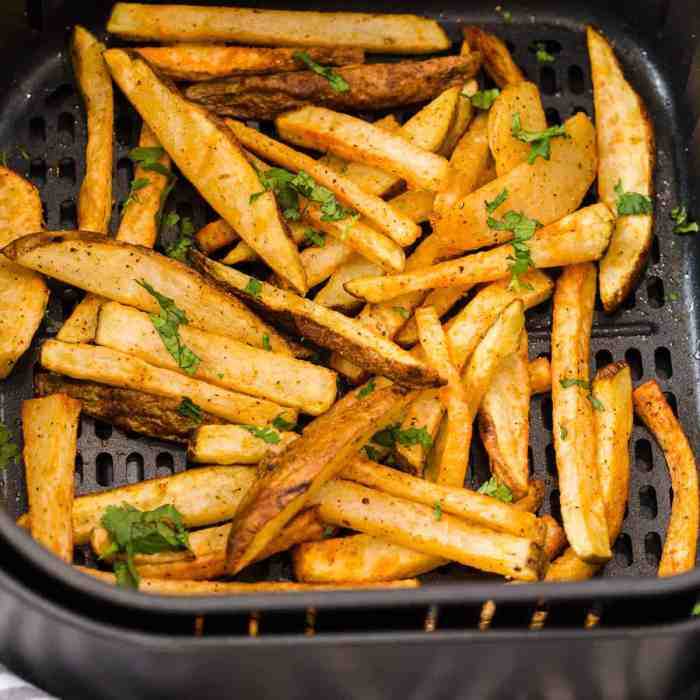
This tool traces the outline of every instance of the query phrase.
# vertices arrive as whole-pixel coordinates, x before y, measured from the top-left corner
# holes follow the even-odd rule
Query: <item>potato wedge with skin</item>
[[[653,173],[655,161],[655,143],[653,127],[643,101],[627,81],[611,46],[603,36],[592,28],[587,27],[588,50],[591,63],[594,103],[597,120],[597,134],[599,158],[598,171],[598,192],[600,200],[616,211],[615,187],[619,181],[625,192],[634,192],[651,197],[653,193]],[[618,308],[636,283],[643,269],[653,236],[653,215],[619,216],[609,249],[600,266],[600,294],[605,310],[611,312]]]
[[[463,37],[473,51],[478,51],[482,54],[485,70],[499,88],[504,88],[509,85],[517,83],[525,79],[522,72],[515,63],[505,43],[495,35],[473,25],[462,27]]]
[[[448,249],[456,253],[502,243],[513,238],[510,231],[496,231],[488,227],[487,220],[490,215],[499,219],[509,210],[517,211],[537,220],[546,226],[577,210],[595,178],[597,165],[595,130],[589,118],[580,113],[567,120],[564,125],[569,138],[561,137],[551,139],[551,159],[537,158],[531,166],[525,162],[468,195],[444,213],[434,224],[434,233]],[[507,200],[493,213],[489,215],[484,203],[493,201],[505,189],[508,193]]]
[[[568,540],[578,556],[587,563],[598,564],[610,559],[611,555],[601,484],[595,459],[595,440],[593,410],[587,388],[569,382],[581,382],[588,387],[589,377],[589,357],[588,348],[595,297],[596,271],[592,263],[566,267],[556,284],[552,320],[552,376],[553,432],[561,501],[561,512]]]
[[[265,192],[251,202],[251,197],[261,191],[259,179],[228,129],[204,109],[185,100],[176,88],[161,81],[144,60],[132,58],[127,52],[112,48],[104,53],[104,57],[115,80],[130,101],[144,119],[183,174],[195,185],[206,200],[260,256],[276,272],[289,281],[294,288],[304,293],[308,289],[297,251],[287,234],[286,227],[272,192]]]
[[[458,143],[466,131],[474,115],[474,109],[471,103],[470,97],[478,91],[479,87],[477,81],[473,79],[468,81],[461,87],[453,121],[441,147],[437,153],[449,159]]]
[[[360,397],[358,391],[348,394],[322,416],[314,420],[304,431],[301,437],[295,441],[281,454],[266,460],[260,467],[259,477],[234,518],[227,548],[227,573],[234,574],[246,567],[277,535],[282,529],[314,496],[324,484],[338,474],[350,456],[356,453],[376,430],[378,421],[392,421],[402,410],[412,395],[404,389],[393,385],[388,387],[377,389],[369,395]]]
[[[441,557],[483,570],[512,577],[517,580],[528,581],[538,580],[541,568],[542,550],[533,540],[497,532],[470,524],[455,516],[443,513],[439,520],[435,517],[434,508],[386,494],[343,479],[337,479],[324,486],[312,500],[318,507],[319,516],[324,521],[358,530],[367,534],[381,537],[393,543],[412,548],[430,557]]]
[[[296,143],[300,141],[320,150],[329,151],[349,160],[359,160],[388,171],[406,180],[410,186],[436,192],[447,173],[447,160],[436,154],[414,146],[401,136],[388,133],[358,118],[320,107],[304,107],[293,112],[283,114],[274,121],[282,138]]]
[[[43,320],[49,293],[45,283],[40,275],[14,263],[0,253],[0,379],[7,377],[17,361],[30,346],[33,336]],[[42,205],[37,189],[29,182],[9,169],[0,167],[0,249],[28,231],[39,230],[43,227]]]
[[[501,177],[528,160],[531,145],[516,139],[511,132],[515,114],[519,116],[522,128],[528,131],[543,131],[548,127],[539,92],[538,86],[531,82],[521,81],[505,86],[489,111],[488,132],[490,150],[495,162],[497,176]]]
[[[276,453],[284,450],[291,442],[299,437],[297,433],[277,431],[280,440],[275,444],[270,444],[243,427],[235,425],[203,425],[192,432],[188,445],[188,458],[192,463],[225,465],[230,464],[258,464],[268,452]]]
[[[699,523],[699,505],[697,467],[691,448],[681,426],[656,381],[652,380],[637,387],[633,393],[634,409],[654,436],[664,452],[670,472],[673,497],[671,516],[665,538],[658,574],[663,577],[680,574],[692,569],[695,565]]]
[[[263,336],[267,334],[273,352],[292,355],[288,344],[277,331],[263,322],[244,305],[207,282],[192,269],[173,259],[144,248],[112,240],[90,232],[67,231],[40,233],[23,237],[3,249],[3,253],[18,264],[100,296],[152,313],[160,313],[158,302],[137,282],[144,279],[160,293],[172,299],[181,310],[185,312],[191,325],[196,328],[230,337],[255,347],[263,347]]]
[[[374,303],[409,293],[440,287],[447,287],[492,281],[508,276],[512,255],[512,248],[508,243],[489,250],[465,256],[416,271],[381,277],[356,279],[346,284],[346,292]],[[544,268],[583,263],[600,259],[604,254],[609,242],[613,227],[612,215],[604,205],[598,204],[581,210],[537,231],[528,243],[534,268]]]
[[[195,82],[251,74],[258,75],[270,73],[305,70],[307,65],[296,56],[298,49],[292,48],[263,48],[239,46],[188,44],[170,46],[137,48],[133,50],[146,60],[162,74],[174,79]],[[321,65],[343,65],[364,63],[364,50],[354,48],[326,48],[310,47],[306,52],[311,59]]]
[[[192,256],[193,263],[204,274],[232,293],[243,296],[251,303],[262,307],[273,314],[292,321],[301,335],[324,347],[334,350],[352,361],[363,365],[371,372],[409,386],[422,386],[440,384],[436,373],[391,342],[372,333],[356,321],[289,292],[264,284],[255,297],[246,291],[251,277],[227,267],[194,252]]]
[[[158,368],[130,355],[104,347],[85,344],[74,344],[51,340],[46,340],[41,349],[41,363],[46,369],[78,379],[87,380],[124,388],[138,390],[173,398],[188,398],[204,410],[230,422],[260,425],[268,423],[282,413],[289,422],[296,422],[297,414],[296,409],[286,408],[273,402],[224,389],[205,382],[185,376],[170,370]]]
[[[529,362],[528,367],[528,372],[531,391],[533,395],[541,393],[545,393],[551,390],[551,366],[549,360],[545,357],[540,357]]]
[[[347,263],[334,272],[324,287],[314,297],[314,302],[328,308],[349,312],[355,311],[362,305],[361,301],[347,293],[343,287],[346,282],[359,277],[379,275],[383,272],[380,267],[358,255],[354,255]]]
[[[155,40],[165,42],[208,42],[217,41],[268,46],[339,47],[354,47],[380,53],[430,53],[447,49],[450,45],[448,37],[436,21],[409,14],[376,14],[349,12],[288,11],[224,7],[202,7],[179,5],[156,6],[134,3],[116,3],[108,22],[107,31],[129,40]]]
[[[437,153],[441,148],[447,137],[454,122],[460,100],[461,86],[454,86],[444,91],[427,106],[421,110],[413,118],[413,133],[410,137],[404,128],[399,133],[420,148]]]
[[[325,412],[336,401],[336,374],[312,363],[254,348],[225,337],[185,326],[179,329],[181,341],[201,360],[194,372],[183,371],[167,349],[148,315],[115,302],[109,302],[104,305],[100,314],[96,338],[97,344],[138,358],[154,366],[169,370],[231,390],[262,398],[315,415]]]
[[[33,538],[66,562],[73,562],[73,535],[72,518],[75,464],[77,448],[77,435],[81,406],[79,402],[65,395],[57,394],[49,397],[24,401],[22,405],[22,420],[24,441],[23,458],[25,469],[29,507],[34,514],[31,520],[30,531]]]

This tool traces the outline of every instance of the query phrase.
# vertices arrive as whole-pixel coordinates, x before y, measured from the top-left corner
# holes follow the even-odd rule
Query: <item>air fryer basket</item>
[[[700,585],[700,570],[671,580],[654,578],[671,505],[670,483],[663,455],[647,431],[635,423],[631,447],[633,457],[628,513],[603,577],[586,583],[506,586],[451,565],[426,577],[420,590],[326,593],[183,599],[156,598],[107,587],[62,565],[13,526],[12,519],[27,508],[21,465],[0,473],[0,488],[7,511],[0,509],[0,579],[5,579],[0,605],[9,613],[0,620],[0,650],[46,683],[48,667],[68,682],[46,658],[60,641],[60,629],[85,659],[120,649],[99,671],[114,680],[114,697],[118,697],[114,668],[134,668],[141,687],[147,682],[142,657],[178,659],[179,672],[152,669],[154,698],[184,689],[192,666],[177,655],[186,650],[203,662],[220,665],[236,646],[256,655],[237,690],[256,680],[290,694],[281,666],[294,674],[293,651],[298,644],[317,656],[313,673],[319,692],[333,692],[333,682],[318,677],[331,672],[356,687],[344,689],[351,697],[366,697],[372,673],[357,678],[339,650],[349,643],[356,651],[352,661],[369,662],[378,653],[388,674],[403,668],[406,690],[422,687],[439,669],[410,681],[413,655],[433,659],[437,649],[446,666],[438,673],[456,681],[468,655],[477,683],[469,697],[509,697],[508,686],[483,680],[493,673],[525,692],[570,688],[577,671],[589,679],[606,670],[600,689],[639,687],[634,697],[665,697],[681,676],[687,682],[693,672],[680,653],[698,633],[692,622],[662,629],[650,626],[686,618]],[[695,46],[693,28],[700,29],[700,9],[693,0],[622,1],[611,14],[605,1],[507,2],[510,22],[487,1],[444,2],[427,6],[417,0],[381,4],[353,3],[352,10],[412,11],[437,17],[458,42],[460,22],[479,23],[506,38],[526,76],[540,85],[548,120],[553,124],[581,110],[593,117],[592,90],[583,26],[594,22],[611,39],[632,83],[644,97],[655,126],[658,152],[655,237],[646,274],[625,306],[612,317],[596,312],[591,349],[594,367],[625,358],[636,382],[654,378],[660,382],[697,452],[700,446],[698,376],[700,341],[694,299],[698,291],[697,240],[672,234],[671,208],[685,202],[696,215],[688,174],[691,115],[700,111],[700,79],[685,88]],[[0,76],[0,148],[11,166],[40,187],[48,229],[75,228],[77,191],[84,172],[85,118],[72,78],[67,48],[67,30],[77,21],[102,35],[111,1],[27,0],[24,17],[20,0],[11,2],[0,22],[6,68]],[[81,427],[75,492],[85,493],[185,470],[185,452],[172,444],[125,433],[84,416]],[[40,341],[54,334],[81,294],[54,283],[48,317],[33,346],[0,390],[0,420],[18,432],[20,402],[31,395],[31,381]],[[534,475],[546,482],[545,510],[559,517],[549,396],[533,398],[531,460]],[[114,226],[133,174],[126,154],[137,142],[140,120],[117,89]],[[200,226],[215,216],[192,187],[181,177],[168,205]],[[549,352],[550,304],[545,304],[527,315],[531,357]],[[522,680],[530,664],[518,659],[517,645],[524,642],[549,662],[556,681]],[[659,635],[656,652],[678,659],[651,674],[639,661],[650,630]],[[291,573],[287,555],[280,555],[248,572],[251,578],[286,579]],[[17,639],[18,600],[30,608],[21,619],[44,636]],[[480,444],[472,451],[472,479],[479,484],[488,472]],[[542,40],[556,57],[554,65],[539,66],[529,46]],[[482,603],[495,600],[496,611],[488,631],[477,632]],[[629,664],[623,671],[610,668],[607,651],[624,648]],[[276,652],[279,678],[253,672]],[[549,612],[544,630],[527,632],[534,610]],[[309,10],[311,2],[245,4]],[[601,617],[600,629],[581,630],[591,609]],[[404,657],[390,655],[387,635],[402,643]],[[425,696],[456,695],[445,687],[425,688]],[[349,9],[338,2],[316,3],[317,9]],[[26,655],[33,652],[43,660],[30,667]],[[162,635],[172,635],[181,645],[172,648]],[[83,681],[96,688],[95,669]],[[78,668],[63,651],[64,668]],[[216,667],[217,683],[229,669]],[[635,673],[646,682],[631,687]],[[261,636],[244,647],[251,632]],[[697,95],[695,111],[686,103]],[[89,551],[78,553],[90,564]],[[567,650],[581,661],[568,660]]]

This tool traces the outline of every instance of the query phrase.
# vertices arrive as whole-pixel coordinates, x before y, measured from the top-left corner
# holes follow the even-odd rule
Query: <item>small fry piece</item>
[[[551,390],[551,366],[549,360],[545,357],[540,357],[529,362],[528,367],[528,371],[531,393],[533,394],[545,393]]]
[[[372,276],[382,274],[382,269],[374,263],[366,260],[358,255],[354,255],[350,261],[335,271],[326,284],[317,294],[314,298],[314,302],[328,308],[350,312],[362,305],[361,301],[347,293],[344,288],[345,283],[358,277]]]
[[[589,26],[586,31],[592,72],[593,92],[596,116],[599,158],[598,173],[598,191],[600,200],[616,211],[617,194],[614,187],[619,183],[625,192],[633,192],[649,197],[653,196],[653,173],[655,161],[654,130],[643,101],[627,81],[611,46],[602,35]],[[653,215],[618,216],[609,249],[600,266],[600,293],[605,311],[612,312],[624,301],[639,278],[652,242]]]
[[[659,566],[659,576],[672,576],[691,570],[695,565],[699,523],[699,502],[697,467],[691,448],[681,426],[656,381],[652,380],[637,387],[633,393],[634,409],[654,436],[664,452],[670,472],[673,495],[671,514]]]
[[[477,92],[479,87],[477,81],[473,79],[468,81],[462,86],[458,88],[458,100],[453,121],[447,134],[438,152],[446,158],[450,158],[460,140],[466,131],[474,115],[474,110],[471,103],[470,97]]]
[[[320,107],[305,107],[285,114],[277,118],[275,122],[281,137],[296,143],[300,140],[313,147],[324,151],[328,150],[348,160],[359,160],[388,171],[406,180],[408,185],[436,192],[447,173],[447,161],[442,157],[414,146],[400,136],[388,133],[358,118]]]
[[[195,238],[196,243],[199,249],[208,254],[220,249],[239,239],[238,235],[230,225],[223,219],[218,219],[206,225],[196,233]]]
[[[457,108],[460,102],[461,84],[447,89],[410,119],[412,123],[410,129],[402,128],[398,133],[418,147],[436,153],[440,150],[448,135],[456,117]]]
[[[611,553],[599,475],[595,459],[595,442],[593,410],[589,397],[588,350],[595,297],[596,271],[592,263],[567,267],[556,282],[552,320],[552,392],[554,441],[561,499],[561,511],[568,540],[579,558],[591,564],[603,563],[611,557]]]
[[[482,54],[485,70],[498,87],[503,88],[507,86],[524,80],[524,75],[515,63],[505,43],[495,35],[488,32],[476,26],[470,25],[462,28],[465,40],[473,51],[478,51]]]
[[[25,466],[29,506],[34,515],[31,521],[30,531],[33,538],[66,562],[73,562],[73,535],[72,518],[75,462],[77,447],[77,433],[81,407],[80,402],[60,393],[49,397],[24,401],[22,407],[22,421],[24,437],[23,457]]]
[[[549,562],[553,562],[560,555],[568,543],[564,529],[559,524],[550,514],[543,514],[540,519],[546,524],[546,531],[545,540],[543,548],[545,556]],[[585,566],[590,567],[587,563]]]
[[[188,459],[194,463],[207,464],[258,464],[269,451],[275,453],[286,449],[287,445],[300,436],[294,432],[277,432],[277,443],[270,443],[243,427],[235,425],[204,425],[193,431],[188,446]]]
[[[339,268],[350,261],[355,253],[352,249],[341,240],[333,238],[326,238],[324,246],[311,246],[301,252],[300,257],[307,276],[310,289],[330,277]]]

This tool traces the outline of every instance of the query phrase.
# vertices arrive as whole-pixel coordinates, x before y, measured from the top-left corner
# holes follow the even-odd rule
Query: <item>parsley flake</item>
[[[481,110],[485,111],[489,110],[500,93],[499,88],[495,88],[487,90],[479,91],[470,96],[463,92],[462,95],[469,98],[472,105],[473,106]]]
[[[271,351],[272,349],[271,347],[269,334],[263,334],[262,339],[262,345],[263,349],[267,351]]]
[[[400,429],[400,424],[396,423],[388,426],[374,434],[371,439],[372,442],[383,447],[393,449],[397,444],[407,446],[420,445],[427,449],[432,448],[433,441],[425,426],[419,428],[413,427],[403,430]]]
[[[126,209],[131,203],[139,201],[137,195],[138,192],[150,184],[150,180],[147,178],[135,178],[131,183],[130,190],[127,198],[123,205],[123,209]]]
[[[528,49],[536,54],[536,58],[539,64],[550,64],[555,62],[555,56],[547,50],[547,46],[545,42],[533,42]]]
[[[376,387],[375,380],[373,379],[369,381],[368,380],[367,384],[358,391],[358,398],[364,398],[369,395],[374,391]]]
[[[177,179],[173,172],[164,165],[158,162],[165,154],[165,150],[161,147],[137,147],[131,150],[128,155],[129,159],[143,170],[159,173],[167,178],[167,184],[160,196],[160,204],[155,216],[156,223],[159,227],[163,217],[164,209],[167,199],[174,187]],[[149,180],[145,178],[140,178],[148,184]],[[127,199],[127,203],[131,200]]]
[[[493,214],[498,207],[505,202],[509,195],[508,190],[504,188],[497,196],[492,202],[485,201],[485,208],[489,214]]]
[[[407,320],[410,318],[410,313],[405,307],[399,306],[394,306],[392,310],[404,319]]]
[[[440,501],[436,501],[434,507],[434,514],[435,520],[439,522],[441,520],[442,516],[442,509]]]
[[[199,425],[203,419],[203,413],[201,408],[190,399],[188,397],[184,397],[176,410],[178,414],[190,419]]]
[[[379,463],[382,457],[380,452],[375,448],[368,444],[363,447],[367,455],[368,459]]]
[[[584,389],[587,393],[587,397],[591,404],[593,409],[599,411],[605,411],[605,406],[600,400],[593,396],[591,386],[587,381],[581,379],[571,378],[567,378],[565,379],[560,379],[560,386],[566,389],[575,386]]]
[[[664,295],[664,301],[671,302],[678,301],[680,297],[678,293],[673,291],[669,292]]]
[[[349,217],[356,216],[357,212],[353,209],[344,207],[338,202],[334,194],[326,188],[317,184],[315,180],[309,174],[302,170],[295,176],[290,183],[291,187],[299,194],[307,198],[312,202],[320,205],[321,217],[321,221],[339,221]]]
[[[281,440],[279,433],[268,427],[260,427],[252,425],[241,425],[240,427],[252,434],[257,438],[262,440],[268,444],[278,444]]]
[[[195,230],[191,220],[185,216],[180,222],[180,229],[178,238],[174,244],[165,250],[168,256],[186,264],[189,262],[189,254],[193,244]],[[172,213],[167,216],[164,224],[167,226],[169,221],[175,220],[176,224],[180,217],[176,213]]]
[[[251,276],[244,290],[244,291],[249,294],[256,298],[259,298],[261,294],[263,286],[262,282]]]
[[[511,133],[513,137],[524,143],[530,144],[531,148],[528,158],[528,164],[532,165],[539,156],[545,160],[549,160],[551,149],[550,145],[551,139],[557,137],[570,138],[563,125],[553,126],[541,131],[529,131],[522,128],[521,123],[520,115],[517,111],[513,116],[511,128]]]
[[[674,207],[671,213],[671,217],[675,224],[672,231],[677,234],[695,233],[699,231],[700,228],[697,222],[688,220],[688,213],[685,206]]]
[[[327,66],[322,66],[311,59],[310,55],[305,51],[296,51],[293,55],[295,59],[302,62],[313,72],[323,77],[329,82],[330,86],[334,91],[340,93],[350,91],[350,86],[346,80]]]
[[[503,502],[508,503],[513,501],[513,494],[509,487],[505,484],[499,482],[494,475],[478,489],[478,493],[480,493],[495,498]]]
[[[624,192],[621,180],[618,180],[614,190],[617,195],[616,206],[618,216],[637,215],[650,215],[653,211],[653,207],[652,200],[647,196],[634,192]]]
[[[20,450],[16,443],[12,441],[10,431],[0,422],[0,469],[6,469],[10,464],[15,463],[20,454]]]
[[[695,603],[691,612],[691,615],[694,616],[700,615],[700,601],[699,601]]]
[[[273,427],[281,431],[289,431],[293,430],[296,426],[296,424],[288,421],[284,418],[283,414],[279,414],[272,422]]]
[[[325,243],[325,239],[324,234],[312,228],[306,228],[304,231],[304,236],[307,241],[311,244],[316,245],[320,247],[324,247]]]
[[[527,218],[523,213],[510,210],[504,214],[503,218],[499,221],[489,215],[487,222],[488,226],[493,229],[510,231],[514,234],[511,243],[513,250],[513,255],[508,257],[510,261],[509,270],[512,276],[510,286],[512,290],[527,289],[532,288],[527,284],[522,282],[521,276],[534,266],[529,247],[526,242],[533,237],[537,229],[542,227],[541,223],[536,220]],[[487,203],[487,210],[490,203]]]

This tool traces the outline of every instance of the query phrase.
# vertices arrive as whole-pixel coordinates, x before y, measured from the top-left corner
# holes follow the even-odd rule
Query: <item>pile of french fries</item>
[[[515,581],[571,581],[590,578],[606,563],[623,524],[629,480],[629,443],[635,409],[667,455],[674,497],[658,575],[675,575],[694,567],[699,521],[697,466],[681,427],[655,381],[633,389],[629,366],[617,361],[589,376],[591,326],[597,292],[610,313],[624,301],[643,269],[652,234],[653,133],[642,102],[625,78],[607,39],[588,27],[597,126],[584,113],[548,127],[537,86],[527,81],[500,39],[476,27],[464,27],[464,42],[453,57],[377,63],[370,54],[428,54],[451,46],[438,22],[414,16],[278,11],[117,3],[106,28],[115,36],[134,42],[134,49],[108,49],[81,26],[74,29],[71,46],[75,77],[88,114],[87,171],[79,193],[78,231],[44,231],[39,192],[16,173],[0,168],[0,376],[7,376],[41,324],[48,296],[45,276],[87,293],[55,338],[43,342],[33,398],[23,404],[22,424],[29,511],[17,523],[60,558],[71,564],[75,545],[90,545],[103,564],[84,572],[108,583],[129,581],[147,593],[183,595],[319,588],[417,586],[417,576],[452,561]],[[133,431],[186,444],[192,468],[184,473],[74,498],[72,486],[80,412]],[[115,239],[107,235],[112,207],[114,84],[143,118],[134,180]],[[530,398],[550,391],[562,521],[540,514],[545,484],[531,479],[528,461]],[[220,217],[197,232],[183,232],[176,248],[155,250],[175,165]],[[529,359],[525,312],[553,297],[551,358]],[[297,582],[226,582],[253,562],[290,550]],[[492,476],[477,492],[465,487],[475,426],[488,455]],[[137,546],[139,528],[154,527],[166,544]],[[417,111],[402,123],[386,110],[408,106]],[[260,120],[274,120],[275,138],[258,129]],[[595,180],[599,202],[581,207]],[[370,109],[385,113],[375,122],[355,116]],[[251,261],[266,275],[250,276]],[[556,281],[543,270],[560,268]]]

